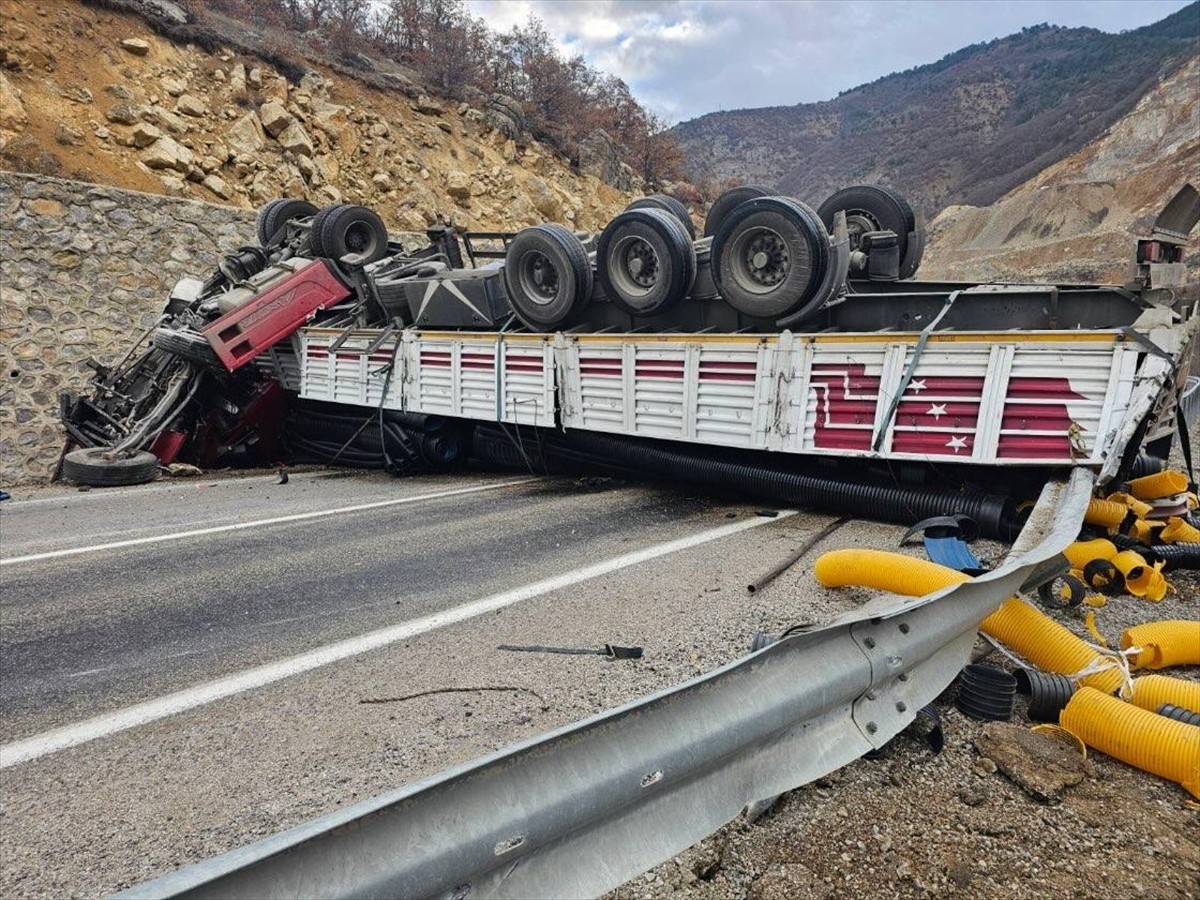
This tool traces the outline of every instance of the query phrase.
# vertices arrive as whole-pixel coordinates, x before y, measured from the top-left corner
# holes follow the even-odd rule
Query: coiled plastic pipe
[[[1184,473],[1176,471],[1164,471],[1158,473],[1134,479],[1129,484],[1130,492],[1135,497],[1141,500],[1153,500],[1171,496],[1188,491],[1188,479]]]
[[[1084,520],[1087,524],[1101,526],[1115,532],[1130,513],[1129,507],[1121,503],[1105,500],[1092,499],[1089,503]]]
[[[1200,713],[1200,683],[1163,675],[1147,675],[1132,679],[1132,692],[1129,702],[1143,709],[1156,710],[1164,704],[1169,704]]]
[[[1200,621],[1180,620],[1165,620],[1141,624],[1125,630],[1120,637],[1120,648],[1139,647],[1143,650],[1130,660],[1132,666],[1155,670],[1172,666],[1200,664]]]
[[[1170,719],[1128,703],[1092,688],[1084,687],[1075,693],[1060,716],[1060,724],[1083,740],[1087,745],[1132,766],[1181,784],[1193,796],[1200,797],[1200,728]]]
[[[1200,543],[1178,543],[1171,545],[1155,545],[1151,548],[1157,557],[1164,559],[1166,570],[1183,569],[1200,569]]]
[[[825,587],[866,586],[906,596],[919,596],[968,580],[968,576],[949,568],[896,553],[862,549],[843,549],[823,554],[814,564],[814,577]],[[1018,598],[1010,598],[982,622],[981,630],[1012,649],[1043,670],[1070,676],[1107,659],[1063,626]],[[1079,682],[1109,692],[1117,690],[1125,679],[1120,669],[1110,668],[1083,676]]]
[[[1076,541],[1067,547],[1064,553],[1071,565],[1072,569],[1083,570],[1088,563],[1096,559],[1111,560],[1118,552],[1117,547],[1109,540],[1098,538],[1086,541]]]
[[[1200,530],[1178,517],[1169,517],[1166,525],[1158,535],[1159,542],[1173,544],[1182,542],[1191,543],[1200,543]]]
[[[1132,550],[1123,550],[1112,557],[1111,562],[1124,575],[1126,590],[1131,594],[1155,602],[1161,601],[1165,597],[1167,590],[1167,582],[1158,569],[1149,565],[1143,556]]]

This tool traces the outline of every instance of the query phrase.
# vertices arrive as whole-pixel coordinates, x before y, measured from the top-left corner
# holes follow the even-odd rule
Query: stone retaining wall
[[[253,241],[254,213],[245,210],[46,177],[0,172],[0,487],[49,478],[65,439],[57,417],[57,394],[62,388],[84,389],[92,372],[85,364],[89,357],[112,364],[160,311],[174,282],[183,275],[207,276],[220,253]]]

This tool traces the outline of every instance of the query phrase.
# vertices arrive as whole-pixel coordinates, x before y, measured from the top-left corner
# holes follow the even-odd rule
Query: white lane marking
[[[94,545],[49,551],[4,559],[0,559],[0,566],[10,565],[114,549],[151,544],[219,533],[242,530],[325,517],[480,492],[529,483],[537,479],[520,479],[415,495],[325,510],[314,511],[270,518],[130,539]]]
[[[302,654],[246,670],[132,706],[0,746],[0,770],[12,766],[158,720],[401,641],[522,602],[600,576],[790,517],[798,511],[782,510],[776,518],[754,517],[655,545],[507,591],[471,601],[443,611],[316,648]]]
[[[30,506],[51,505],[63,506],[79,502],[90,502],[98,500],[120,500],[132,497],[144,499],[147,494],[163,494],[215,490],[226,486],[237,487],[251,483],[276,482],[278,473],[270,472],[266,474],[213,479],[204,477],[159,481],[144,485],[121,488],[99,488],[81,492],[57,493],[50,496],[25,498],[17,496],[0,507],[7,515],[14,515]],[[342,476],[342,470],[290,473],[290,480],[311,480],[326,479],[333,475]],[[355,474],[369,475],[366,471]]]

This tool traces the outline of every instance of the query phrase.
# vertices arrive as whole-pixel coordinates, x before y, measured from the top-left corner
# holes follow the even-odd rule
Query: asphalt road
[[[474,474],[397,480],[381,475],[307,473],[278,486],[273,476],[173,482],[107,491],[40,490],[0,505],[0,896],[94,896],[130,885],[685,679],[743,654],[752,631],[835,615],[859,600],[814,588],[804,565],[750,598],[744,587],[830,520],[828,516],[760,516],[760,505],[653,486]],[[601,646],[605,642],[646,645],[646,657],[636,662],[497,652],[498,643]],[[362,705],[368,700],[475,685],[503,686],[506,692],[437,694],[415,701]],[[865,524],[854,531],[855,542],[893,546],[899,530]]]

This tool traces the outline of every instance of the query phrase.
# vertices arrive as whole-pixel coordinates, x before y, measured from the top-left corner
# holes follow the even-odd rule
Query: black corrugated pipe
[[[1032,721],[1057,723],[1060,713],[1072,696],[1075,688],[1073,682],[1065,676],[1027,668],[1019,668],[1014,671],[1017,692],[1028,696],[1028,716]]]
[[[1014,677],[1003,670],[985,665],[972,664],[965,667],[960,674],[960,683],[956,704],[960,711],[973,718],[985,720],[1008,721],[1012,715],[1017,684]]]
[[[1196,712],[1179,706],[1164,703],[1157,710],[1158,714],[1187,724],[1200,726],[1200,712]]]
[[[1175,569],[1200,569],[1200,543],[1179,543],[1170,545],[1155,545],[1151,547],[1151,551],[1166,562],[1165,569],[1169,571]]]
[[[543,431],[537,440],[526,438],[521,443],[530,459],[539,451],[551,466],[564,449],[573,452],[571,462],[587,463],[587,456],[600,465],[605,463],[650,477],[681,481],[749,494],[814,509],[825,509],[850,515],[908,524],[930,517],[962,513],[978,521],[982,536],[1009,539],[1018,528],[1004,498],[995,495],[894,484],[883,484],[804,474],[762,464],[715,458],[700,450],[682,449],[670,445],[586,432],[558,433]],[[503,451],[503,459],[490,457],[488,451],[501,441],[511,443],[503,432],[493,441],[497,426],[478,425],[475,444],[481,449],[480,458],[502,465],[526,466],[518,451]]]

